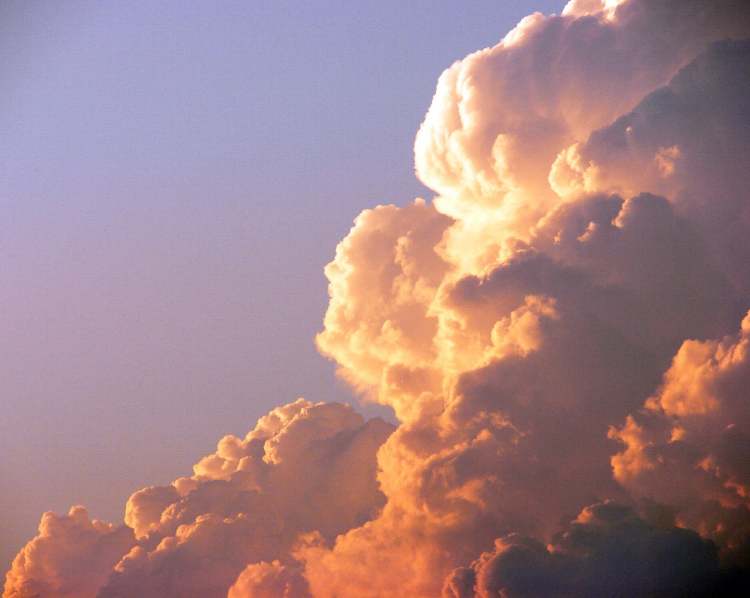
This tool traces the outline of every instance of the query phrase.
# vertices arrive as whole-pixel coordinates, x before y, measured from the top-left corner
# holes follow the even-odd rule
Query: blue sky
[[[0,5],[0,215],[1,219],[0,370],[4,408],[0,424],[0,512],[14,514],[4,528],[0,556],[6,562],[34,529],[42,510],[66,511],[71,504],[85,503],[94,516],[120,521],[123,496],[146,484],[164,483],[184,473],[226,433],[244,434],[266,410],[302,395],[312,400],[351,400],[352,394],[334,378],[333,367],[317,354],[313,344],[327,301],[323,268],[359,211],[379,203],[402,203],[429,194],[413,176],[412,142],[443,68],[471,51],[496,43],[521,17],[533,11],[560,12],[563,1],[264,2],[70,2],[8,1]]]

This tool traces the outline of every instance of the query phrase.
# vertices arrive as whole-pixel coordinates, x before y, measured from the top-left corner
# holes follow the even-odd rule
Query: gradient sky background
[[[333,366],[318,355],[313,344],[327,301],[323,267],[361,209],[380,203],[402,203],[428,193],[413,176],[412,143],[442,69],[469,52],[497,42],[521,17],[534,10],[560,12],[563,1],[263,2],[149,2],[8,2],[0,3],[0,204],[3,224],[0,236],[0,373],[3,407],[0,419],[0,511],[11,516],[0,524],[0,557],[3,567],[35,529],[40,513],[85,503],[94,516],[119,522],[126,497],[135,489],[182,475],[226,433],[244,434],[266,410],[302,395],[312,400],[351,400],[351,393],[334,379]]]

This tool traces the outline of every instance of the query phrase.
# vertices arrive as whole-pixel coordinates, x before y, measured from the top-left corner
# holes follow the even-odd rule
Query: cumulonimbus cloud
[[[245,438],[227,437],[185,477],[137,492],[127,501],[124,526],[92,522],[79,507],[66,516],[44,515],[39,535],[21,550],[6,578],[4,597],[56,596],[99,597],[383,597],[565,596],[727,594],[750,580],[750,411],[747,407],[750,365],[750,198],[748,194],[750,99],[750,6],[730,0],[572,0],[560,16],[528,16],[495,47],[472,54],[445,71],[415,143],[416,174],[438,194],[434,199],[364,211],[326,269],[331,299],[317,345],[359,394],[393,408],[399,425],[364,419],[347,406],[299,401],[272,410]]]

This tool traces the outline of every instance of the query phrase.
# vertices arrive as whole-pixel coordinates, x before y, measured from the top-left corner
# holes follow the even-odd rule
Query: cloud
[[[331,300],[316,344],[359,395],[393,408],[399,425],[364,419],[347,406],[298,400],[270,411],[244,438],[227,436],[183,478],[137,491],[127,500],[124,528],[97,523],[79,543],[64,532],[41,533],[22,550],[6,580],[6,597],[23,584],[40,594],[111,597],[316,596],[515,596],[684,595],[684,590],[725,594],[744,581],[750,564],[750,481],[746,399],[750,308],[747,129],[749,104],[750,10],[740,3],[663,0],[573,0],[559,16],[528,16],[497,45],[458,61],[443,74],[415,142],[416,174],[439,195],[402,206],[381,206],[362,212],[325,270]],[[124,539],[109,553],[95,543],[118,534]],[[87,518],[46,518],[86,529]]]
[[[700,0],[633,0],[626,2],[571,2],[560,16],[545,17],[538,13],[525,18],[496,46],[475,53],[454,64],[440,78],[433,101],[415,141],[415,161],[418,177],[439,194],[435,201],[438,210],[463,221],[465,230],[455,230],[453,235],[465,237],[462,245],[498,244],[509,235],[521,235],[557,201],[546,179],[558,152],[632,109],[648,93],[666,82],[714,40],[746,37],[750,28],[750,15],[734,0],[706,3]]]
[[[54,597],[59,598],[94,598],[99,588],[106,580],[115,564],[134,544],[133,532],[124,525],[116,526],[97,520],[91,520],[85,508],[77,506],[71,508],[67,515],[60,516],[48,512],[42,516],[37,535],[19,552],[6,576],[3,597],[8,598]]]
[[[310,596],[306,580],[299,568],[290,568],[280,564],[278,560],[271,563],[263,562],[250,565],[241,573],[234,585],[230,588],[227,598],[306,598]]]
[[[750,259],[750,245],[745,241],[750,224],[750,208],[746,199],[746,190],[750,182],[745,158],[750,148],[747,124],[750,120],[750,64],[747,59],[750,40],[728,41],[714,43],[708,50],[684,68],[665,86],[648,95],[630,112],[609,125],[592,133],[584,143],[573,144],[558,155],[550,176],[553,187],[562,195],[570,197],[582,192],[602,191],[628,194],[647,191],[665,196],[685,218],[701,231],[715,258],[745,297],[750,291],[750,279],[746,265]]]
[[[330,303],[325,316],[324,329],[315,339],[321,352],[337,361],[342,376],[360,390],[390,387],[422,385],[436,358],[436,349],[433,345],[437,322],[428,312],[438,287],[451,266],[439,255],[442,236],[453,220],[438,213],[432,205],[420,199],[405,207],[380,206],[359,215],[347,237],[337,246],[335,259],[324,269],[329,281]],[[400,417],[407,417],[403,410],[412,407],[374,392],[372,398],[396,408]]]
[[[715,545],[692,531],[679,528],[669,524],[658,526],[641,518],[630,508],[610,502],[589,505],[547,546],[535,539],[513,533],[497,539],[493,550],[481,554],[470,566],[456,569],[446,578],[443,588],[443,598],[488,598],[495,596],[514,598],[545,596],[563,597],[632,596],[700,596],[728,590],[742,582],[733,571],[721,571]]]
[[[613,33],[601,55],[584,35],[579,54],[554,49],[564,60],[577,55],[579,76],[594,77],[593,84],[571,85],[570,114],[563,101],[545,139],[549,153],[529,144],[517,156],[534,162],[526,180],[522,164],[499,171],[513,154],[496,128],[525,86],[542,68],[518,75],[521,91],[502,88],[504,62],[489,59],[528,45],[536,51],[549,20],[536,16],[522,24],[509,43],[471,57],[446,72],[416,144],[418,173],[441,194],[434,206],[456,220],[443,233],[438,254],[451,265],[425,310],[433,337],[420,345],[434,347],[433,368],[422,366],[417,377],[408,358],[389,367],[411,383],[373,382],[379,401],[394,405],[404,422],[379,451],[379,481],[388,501],[379,518],[338,538],[332,547],[316,545],[300,551],[314,596],[332,596],[350,591],[363,596],[438,594],[441,582],[434,572],[451,568],[479,553],[500,533],[522,533],[543,541],[584,506],[602,498],[630,499],[613,475],[608,463],[616,448],[607,432],[613,421],[622,420],[655,390],[672,357],[685,338],[721,334],[730,329],[748,299],[713,252],[705,229],[668,197],[634,191],[623,197],[595,187],[562,198],[547,187],[549,170],[570,139],[588,136],[596,127],[605,125],[699,56],[710,40],[747,32],[747,13],[736,15],[736,5],[723,5],[686,18],[674,3],[631,3],[577,23],[571,15],[559,21],[558,28]],[[629,92],[613,103],[605,101],[599,117],[594,104],[607,98],[587,64],[627,46],[628,42],[649,54],[649,43],[666,44],[665,53],[654,64],[634,51],[633,76],[642,87],[627,78]],[[657,16],[663,24],[671,18],[683,30],[701,29],[693,40],[651,39]],[[667,144],[659,155],[664,176],[682,154]],[[540,123],[532,98],[517,101],[523,116]],[[527,218],[507,213],[504,201],[539,213]],[[629,64],[628,53],[608,74],[617,92],[616,72]],[[547,92],[538,102],[557,102],[560,96]],[[390,314],[372,325],[375,330],[387,327]],[[349,298],[333,290],[333,301],[346,303]],[[565,135],[555,136],[560,122],[565,123]],[[506,68],[522,68],[519,59]],[[495,150],[500,139],[502,161]],[[435,132],[443,124],[454,129]]]
[[[223,596],[248,564],[290,559],[289,554],[299,534],[313,531],[330,540],[347,529],[357,526],[376,515],[384,500],[375,483],[375,452],[393,428],[378,418],[366,422],[348,406],[337,404],[313,404],[302,399],[269,412],[244,439],[228,435],[218,443],[217,451],[196,463],[193,477],[176,480],[171,487],[145,489],[134,494],[128,502],[126,520],[141,538],[139,545],[123,557],[100,592],[101,598],[133,596]]]
[[[347,590],[363,596],[380,596],[402,591],[412,595],[436,595],[442,582],[433,572],[449,569],[479,553],[501,532],[515,531],[546,538],[584,506],[603,497],[627,498],[612,476],[609,462],[614,446],[606,434],[611,423],[627,417],[657,385],[675,350],[687,335],[723,330],[735,313],[731,286],[706,256],[699,236],[664,198],[644,194],[625,201],[617,196],[591,196],[557,208],[538,226],[529,243],[519,243],[506,259],[482,276],[451,273],[433,298],[427,313],[434,314],[434,365],[426,384],[413,391],[409,416],[378,452],[380,485],[389,500],[379,518],[338,538],[332,549],[318,545],[300,551],[315,596],[332,596]],[[403,386],[379,385],[378,399],[398,406],[409,398]],[[390,575],[373,579],[371,571],[387,570]]]
[[[610,429],[610,436],[624,444],[624,449],[611,458],[615,478],[636,496],[675,506],[679,523],[697,530],[716,541],[731,559],[750,565],[750,470],[747,459],[750,442],[750,408],[747,404],[747,390],[750,386],[750,313],[742,321],[739,333],[716,340],[688,340],[682,344],[656,393],[645,402],[643,409],[628,415],[625,424]]]
[[[327,540],[374,517],[384,501],[375,481],[375,452],[394,428],[380,419],[365,420],[346,405],[313,403],[301,399],[270,411],[243,439],[226,435],[218,444],[216,452],[198,461],[191,477],[178,478],[170,486],[145,488],[133,494],[127,502],[124,526],[116,527],[97,521],[90,523],[84,509],[76,506],[67,517],[44,514],[39,535],[20,552],[7,576],[4,596],[18,598],[36,596],[101,597],[197,597],[225,596],[240,574],[252,563],[290,561],[290,554],[299,534],[314,531]],[[275,575],[260,566],[240,578],[235,592],[239,595],[257,581],[257,590],[288,582],[293,589],[299,586],[286,572]]]

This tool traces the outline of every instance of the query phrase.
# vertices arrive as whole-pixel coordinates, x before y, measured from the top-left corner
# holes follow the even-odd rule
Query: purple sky
[[[143,485],[165,483],[184,473],[226,433],[243,434],[265,410],[303,395],[312,400],[351,400],[351,393],[334,378],[332,366],[317,354],[313,344],[327,301],[323,268],[360,209],[428,194],[413,176],[412,143],[442,69],[468,52],[492,44],[529,11],[560,12],[562,1],[264,2],[30,2],[19,0],[0,4],[0,206],[3,226],[0,236],[0,374],[3,408],[0,420],[0,507],[8,520],[0,522],[0,559],[5,563],[32,534],[43,510],[66,511],[71,504],[84,503],[95,517],[121,520],[124,497]]]

